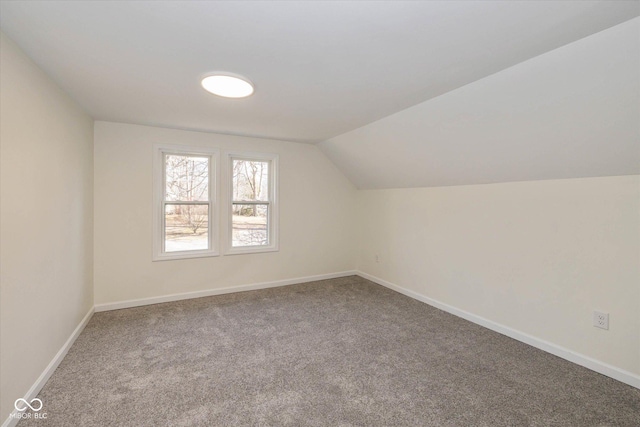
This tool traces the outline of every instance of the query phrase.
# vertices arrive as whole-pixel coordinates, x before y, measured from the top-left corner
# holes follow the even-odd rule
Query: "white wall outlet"
[[[376,254],[375,257],[375,263],[379,263],[380,262],[379,259],[379,255]]]
[[[593,312],[593,326],[596,327],[607,330],[609,329],[609,313],[598,311],[597,310]]]

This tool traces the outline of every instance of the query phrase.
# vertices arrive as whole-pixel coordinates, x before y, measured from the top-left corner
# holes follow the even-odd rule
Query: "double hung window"
[[[158,147],[156,154],[156,169],[160,169],[156,175],[156,188],[154,192],[154,214],[156,225],[155,230],[154,259],[164,259],[185,258],[217,255],[217,236],[215,224],[217,220],[216,209],[216,190],[217,151],[208,151],[189,150],[179,147]]]
[[[277,249],[277,242],[276,233],[277,227],[276,180],[277,156],[231,154],[228,159],[231,172],[230,199],[229,243],[227,253],[239,253],[273,251]]]
[[[278,250],[277,228],[278,222],[277,195],[277,156],[251,153],[226,153],[222,171],[218,166],[219,153],[218,149],[155,145],[153,209],[154,226],[153,261],[212,256],[219,255],[219,244],[223,241],[224,254],[239,254],[274,251]],[[230,190],[219,197],[218,182],[222,182]],[[223,215],[219,216],[219,206],[222,206]]]

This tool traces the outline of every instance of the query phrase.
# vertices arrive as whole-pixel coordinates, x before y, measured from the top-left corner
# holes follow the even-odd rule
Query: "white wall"
[[[1,183],[0,230],[1,272],[0,276],[1,372],[0,419],[4,420],[12,412],[15,399],[23,397],[63,345],[93,305],[92,264],[93,121],[2,33],[0,44],[0,119]]]
[[[359,270],[425,296],[635,374],[640,374],[640,176],[625,176],[431,188],[359,191],[360,233]],[[592,313],[595,308],[610,312],[610,330],[606,331],[592,327]]]
[[[364,189],[441,186],[552,179],[640,174],[640,17],[626,22],[541,55],[390,116],[322,143],[321,147],[357,186]]]
[[[104,122],[95,122],[95,204],[94,231],[95,253],[94,276],[96,304],[101,304],[173,294],[199,291],[353,270],[355,263],[355,229],[352,216],[355,205],[355,188],[315,146],[303,144]],[[280,252],[152,262],[152,164],[154,143],[217,147],[221,149],[244,150],[279,154]]]

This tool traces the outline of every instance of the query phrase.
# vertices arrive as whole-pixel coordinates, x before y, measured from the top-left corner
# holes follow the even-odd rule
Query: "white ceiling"
[[[541,55],[355,130],[320,143],[320,147],[359,189],[442,186],[640,174],[640,18],[636,18]]]
[[[1,2],[0,27],[96,119],[308,142],[321,141],[352,130],[566,44],[638,16],[638,1],[552,1],[310,2],[259,2],[31,1]],[[199,85],[201,75],[220,70],[243,74],[255,83],[256,93],[248,99],[237,100],[222,99],[204,92]]]

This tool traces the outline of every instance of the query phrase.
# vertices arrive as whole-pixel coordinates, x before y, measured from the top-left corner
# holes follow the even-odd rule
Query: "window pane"
[[[269,201],[269,161],[233,160],[233,200],[238,201]]]
[[[165,200],[170,201],[208,201],[209,161],[209,157],[201,157],[174,155],[165,155],[165,173],[166,175]]]
[[[268,245],[267,219],[268,215],[268,205],[246,205],[234,203],[232,215],[232,247],[253,246],[259,246]]]
[[[208,249],[208,236],[209,232],[208,227],[208,205],[171,205],[169,204],[165,206],[165,252],[187,251],[194,250],[204,250]]]

